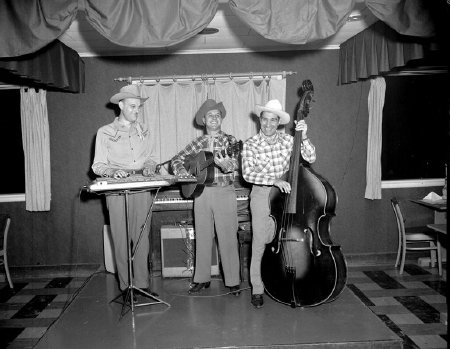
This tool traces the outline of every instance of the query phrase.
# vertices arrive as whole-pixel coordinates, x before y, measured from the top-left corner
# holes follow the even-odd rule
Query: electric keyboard
[[[158,192],[156,197],[154,200],[153,211],[169,211],[192,210],[193,208],[193,200],[184,198],[181,194],[179,188],[163,188]],[[238,212],[240,207],[241,206],[248,206],[249,189],[245,188],[235,188],[236,195],[236,199],[238,203]]]
[[[176,176],[167,174],[161,175],[155,174],[150,176],[135,175],[131,175],[128,177],[116,179],[117,178],[110,178],[106,177],[98,178],[88,185],[86,189],[93,192],[139,189],[151,188],[155,188],[169,186],[176,183],[182,183],[197,182],[194,176]]]

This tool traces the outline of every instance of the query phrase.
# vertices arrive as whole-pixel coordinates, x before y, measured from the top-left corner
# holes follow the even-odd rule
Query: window
[[[382,181],[401,180],[445,178],[445,165],[448,161],[449,99],[447,84],[448,75],[442,74],[438,75],[390,76],[385,77],[386,81],[386,95],[383,116],[382,174]]]
[[[3,108],[2,115],[2,126],[3,134],[0,138],[0,146],[2,150],[2,171],[0,171],[0,202],[2,196],[12,194],[21,194],[25,193],[25,180],[24,157],[22,142],[21,124],[20,103],[20,92],[19,88],[10,86],[0,86],[0,102]]]

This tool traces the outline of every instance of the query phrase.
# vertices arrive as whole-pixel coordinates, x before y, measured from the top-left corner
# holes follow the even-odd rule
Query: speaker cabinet
[[[190,225],[181,225],[165,225],[161,226],[161,251],[162,273],[162,277],[190,277],[193,275],[195,266],[195,233],[194,228]],[[211,271],[211,275],[218,275],[219,271],[217,247],[214,240],[212,250]]]

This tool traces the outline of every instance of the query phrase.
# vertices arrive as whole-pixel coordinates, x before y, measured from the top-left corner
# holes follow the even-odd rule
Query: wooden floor
[[[105,272],[97,272],[88,277],[28,278],[15,281],[15,291],[11,291],[5,283],[0,283],[0,347],[17,348],[220,348],[228,347],[244,348],[402,348],[447,348],[446,303],[446,276],[440,277],[435,269],[423,268],[411,264],[406,266],[403,276],[391,266],[349,266],[347,285],[343,292],[334,302],[311,308],[290,308],[265,297],[265,307],[255,310],[250,303],[250,291],[246,283],[242,283],[243,293],[238,297],[229,296],[220,279],[213,280],[211,288],[197,297],[189,296],[186,291],[190,280],[181,278],[164,279],[158,276],[152,278],[152,289],[158,293],[160,298],[171,305],[159,304],[141,306],[121,317],[122,305],[111,301],[117,296],[118,290],[113,275]]]

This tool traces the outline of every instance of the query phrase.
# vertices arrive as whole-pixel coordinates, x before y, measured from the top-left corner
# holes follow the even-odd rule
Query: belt
[[[223,182],[213,183],[205,184],[206,187],[225,187],[233,184],[233,182],[231,181],[226,181],[228,182]]]
[[[253,186],[255,186],[265,188],[273,187],[273,185],[265,185],[257,184],[253,184]]]

